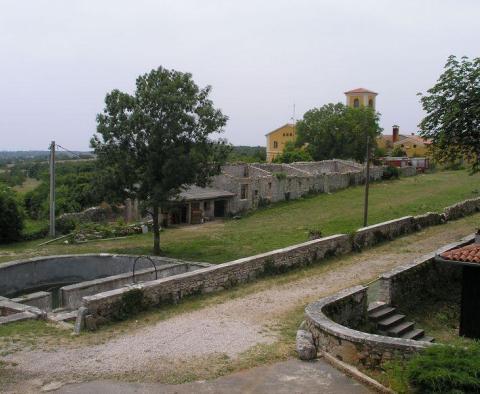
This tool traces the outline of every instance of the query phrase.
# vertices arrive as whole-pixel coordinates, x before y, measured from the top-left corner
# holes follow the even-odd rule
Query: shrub
[[[23,213],[15,197],[15,194],[8,188],[0,186],[0,243],[6,243],[20,240],[24,224],[23,217]]]
[[[399,177],[399,170],[397,167],[391,166],[389,166],[385,168],[382,175],[382,179],[387,180],[394,179],[398,179]]]
[[[480,393],[480,343],[473,343],[472,345],[466,346],[434,346],[427,349],[410,361],[407,368],[407,375],[410,385],[419,392],[424,393]]]
[[[121,298],[117,303],[114,308],[115,312],[113,315],[113,319],[119,321],[128,319],[128,318],[137,314],[142,311],[146,310],[148,308],[148,304],[141,289],[131,289],[123,294]]]

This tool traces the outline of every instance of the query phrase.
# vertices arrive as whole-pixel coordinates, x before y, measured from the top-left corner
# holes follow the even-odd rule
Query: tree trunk
[[[160,236],[159,215],[159,207],[157,203],[155,203],[153,207],[153,223],[154,243],[154,247],[153,254],[156,255],[160,255]]]

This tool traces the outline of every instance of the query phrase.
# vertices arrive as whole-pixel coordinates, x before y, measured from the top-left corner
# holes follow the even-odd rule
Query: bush
[[[0,243],[6,243],[20,240],[24,224],[23,217],[23,213],[15,197],[14,193],[7,188],[0,186]]]
[[[434,346],[427,349],[410,361],[407,368],[408,381],[412,387],[419,392],[424,393],[480,393],[480,343],[473,343],[472,345],[466,346]]]
[[[399,170],[397,167],[391,166],[389,166],[385,168],[382,175],[382,179],[387,180],[394,179],[398,179],[399,177]]]

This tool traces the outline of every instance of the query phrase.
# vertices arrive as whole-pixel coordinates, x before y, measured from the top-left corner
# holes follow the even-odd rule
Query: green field
[[[362,226],[364,187],[354,187],[331,194],[323,194],[294,201],[278,203],[268,208],[256,211],[238,220],[217,221],[203,225],[167,229],[161,233],[162,249],[164,255],[196,261],[204,261],[218,263],[267,251],[308,240],[309,230],[321,231],[323,236],[339,233],[346,233]],[[480,196],[480,174],[470,175],[465,171],[444,171],[391,181],[379,182],[372,185],[370,191],[369,225],[383,221],[408,215],[414,215],[432,211],[440,211],[446,206],[465,199]],[[10,260],[48,254],[63,254],[99,252],[146,254],[151,252],[152,238],[151,233],[112,241],[98,242],[76,245],[56,244],[38,248],[39,241],[18,243],[0,247],[0,262]]]

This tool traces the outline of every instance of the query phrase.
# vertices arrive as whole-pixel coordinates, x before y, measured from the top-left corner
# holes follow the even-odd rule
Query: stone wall
[[[315,302],[308,305],[305,311],[305,326],[312,333],[317,351],[327,353],[340,360],[357,366],[376,367],[386,361],[390,361],[394,358],[407,358],[429,345],[428,343],[405,339],[389,337],[371,334],[356,330],[366,319],[367,305],[367,287],[356,286]]]
[[[291,268],[305,265],[329,256],[344,254],[351,251],[351,243],[347,235],[338,235],[314,240],[293,246],[254,256],[166,278],[139,284],[136,288],[141,288],[150,305],[160,305],[166,302],[175,302],[188,295],[206,293],[226,289],[238,284],[247,282],[262,275],[283,272]],[[83,304],[98,324],[110,319],[116,315],[123,295],[131,289],[127,287],[89,296],[83,298]]]
[[[480,197],[476,197],[478,198],[468,199],[459,203],[452,205],[444,209],[445,220],[454,220],[474,213],[480,211]]]
[[[309,193],[329,193],[352,186],[359,185],[365,182],[365,171],[363,166],[357,163],[337,159],[314,162],[303,162],[287,164],[277,164],[273,163],[267,164],[260,163],[227,165],[222,168],[222,174],[212,178],[212,187],[231,192],[235,194],[230,204],[230,213],[235,214],[257,208],[261,202],[274,202],[297,199]],[[373,181],[382,179],[383,167],[371,167],[370,178]],[[241,185],[247,185],[248,189],[247,198],[241,199]]]
[[[367,318],[368,287],[357,286],[337,293],[308,305],[305,311],[305,325],[312,334],[317,350],[328,353],[338,359],[357,366],[377,367],[393,358],[407,359],[417,352],[431,345],[430,343],[367,333],[361,331]],[[398,267],[380,277],[379,300],[390,304],[405,313],[410,311],[424,302],[443,300],[458,302],[460,297],[462,268],[443,262],[436,262],[433,257],[447,250],[460,247],[473,241],[475,235],[471,235],[455,243],[450,244],[409,264]]]
[[[410,233],[416,230],[416,224],[414,218],[411,216],[406,216],[401,218],[392,220],[361,228],[356,232],[353,238],[354,245],[356,249],[360,249],[372,246],[377,243],[384,241],[393,239],[404,234]]]
[[[22,304],[32,306],[44,311],[48,312],[52,310],[52,293],[43,291],[33,293],[24,295],[23,296],[11,299],[11,301]]]
[[[380,276],[380,290],[379,300],[386,302],[398,308],[403,312],[407,312],[414,309],[417,304],[428,301],[435,300],[447,300],[453,302],[459,302],[460,298],[462,269],[454,265],[434,261],[435,254],[439,254],[447,250],[460,247],[473,241],[474,235],[470,235],[457,242],[447,245],[433,253],[425,255],[409,264],[403,265],[396,268],[391,271]]]
[[[81,306],[83,297],[115,289],[133,283],[132,271],[127,273],[116,275],[90,281],[86,281],[62,287],[60,291],[61,306],[67,309],[75,309]],[[157,272],[157,278],[162,278],[187,272],[199,268],[187,263],[168,264],[158,267]],[[135,276],[135,282],[141,282],[155,280],[155,268],[148,268],[150,269],[137,270]]]

